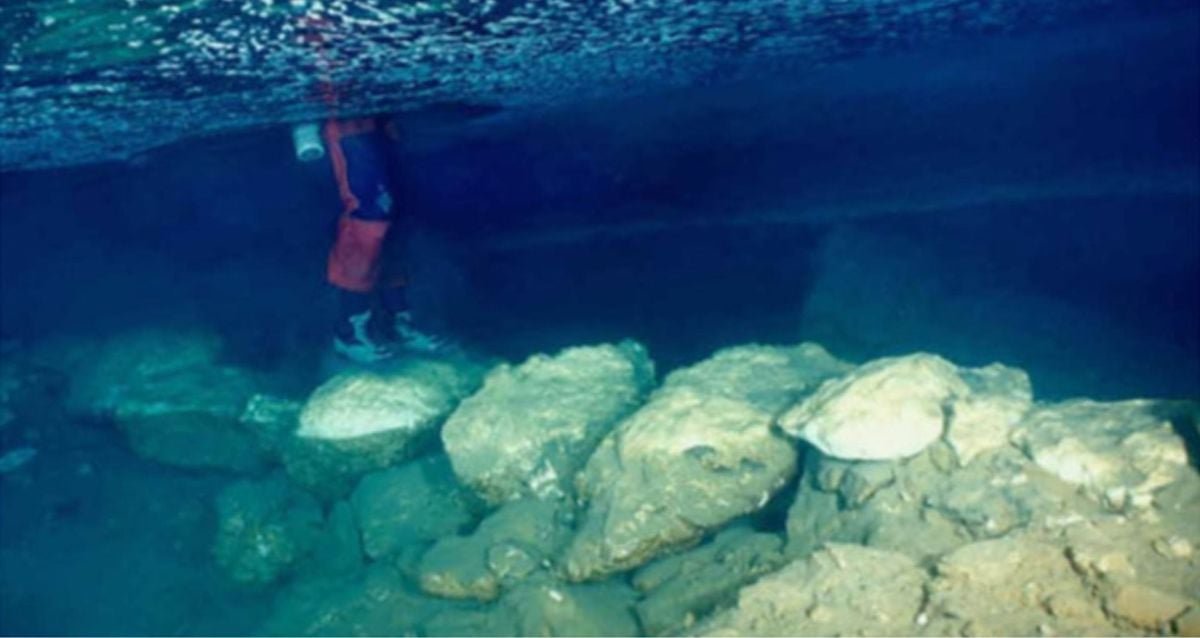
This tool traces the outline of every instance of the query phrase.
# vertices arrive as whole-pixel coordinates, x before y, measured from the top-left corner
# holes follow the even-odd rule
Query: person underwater
[[[370,363],[389,359],[406,350],[426,353],[442,351],[452,347],[449,340],[417,328],[407,299],[405,274],[395,259],[386,255],[404,242],[402,224],[398,224],[392,176],[397,165],[396,128],[385,116],[353,119],[331,118],[322,125],[312,124],[298,125],[292,130],[297,157],[305,162],[327,157],[338,189],[342,206],[334,242],[327,259],[326,279],[338,292],[338,315],[333,338],[334,352],[355,362]]]

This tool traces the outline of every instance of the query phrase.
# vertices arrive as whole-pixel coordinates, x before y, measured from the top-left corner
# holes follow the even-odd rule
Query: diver
[[[392,358],[404,350],[432,353],[451,348],[448,340],[420,330],[414,324],[406,293],[404,275],[385,254],[385,244],[397,244],[395,201],[391,185],[396,165],[394,146],[398,137],[394,124],[385,116],[345,120],[331,118],[324,125],[310,124],[298,125],[292,131],[298,159],[309,161],[328,156],[342,204],[335,240],[328,257],[326,273],[328,282],[338,291],[338,316],[333,342],[336,353],[356,362],[369,363]]]

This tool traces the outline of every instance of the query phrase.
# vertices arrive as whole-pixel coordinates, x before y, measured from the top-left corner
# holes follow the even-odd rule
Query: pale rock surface
[[[765,411],[774,413],[793,404],[799,399],[810,394],[824,381],[851,371],[853,366],[834,357],[816,343],[803,343],[792,347],[746,345],[722,349],[709,358],[694,365],[674,371],[665,379],[662,389],[667,390],[677,387],[687,387],[708,394],[747,402]]]
[[[1195,472],[1189,465],[1185,443],[1159,411],[1163,406],[1157,402],[1140,400],[1111,403],[1078,400],[1038,408],[1031,413],[1012,434],[1013,441],[1039,466],[1067,483],[1081,487],[1088,495],[1114,510],[1141,509],[1151,505],[1157,490]]]
[[[968,464],[980,453],[1007,445],[1010,432],[1034,405],[1031,381],[1025,371],[997,364],[979,368],[960,370],[960,375],[971,391],[967,395],[958,397],[953,404],[953,412],[945,437],[961,464]]]
[[[482,371],[478,364],[464,358],[410,357],[373,370],[358,370],[337,375],[315,390],[300,413],[298,430],[282,444],[284,465],[292,480],[324,497],[341,497],[349,493],[361,475],[410,459],[424,444],[435,439],[437,428],[463,398],[477,387]]]
[[[718,396],[705,395],[689,388],[678,388],[659,395],[620,426],[618,435],[605,440],[579,478],[579,492],[589,503],[585,519],[566,556],[568,572],[573,580],[593,579],[641,565],[663,551],[697,541],[705,532],[762,506],[795,472],[795,454],[790,443],[770,431],[771,415],[746,403]]]
[[[1016,535],[967,545],[939,560],[935,570],[936,576],[930,584],[927,613],[931,633],[935,635],[1111,635],[1121,632],[1108,621],[1086,585],[1067,560],[1062,547],[1035,536]]]
[[[384,433],[411,436],[429,429],[437,421],[449,414],[461,399],[473,390],[476,384],[476,373],[454,361],[424,358],[404,359],[381,370],[357,370],[340,374],[321,385],[308,399],[299,418],[297,437],[330,441],[351,440]]]
[[[822,636],[845,635],[909,635],[917,630],[916,620],[920,611],[924,594],[925,574],[912,559],[897,553],[854,545],[829,544],[807,558],[797,561],[741,590],[736,605],[697,627],[693,635],[716,636]]]
[[[935,355],[916,354],[903,357],[881,359],[868,363],[841,377],[825,382],[818,391],[780,417],[779,424],[785,431],[805,440],[829,456],[850,460],[884,460],[908,457],[919,453],[943,435],[947,409],[953,398],[968,395],[971,390],[960,377],[954,365]]]
[[[641,345],[627,341],[620,344],[569,348],[554,356],[536,355],[518,366],[501,365],[489,372],[480,390],[461,403],[442,428],[442,440],[458,477],[493,505],[525,496],[556,498],[569,494],[577,471],[614,424],[638,406],[655,380],[653,366]]]
[[[672,373],[646,403],[606,437],[577,478],[577,492],[587,507],[583,521],[564,557],[567,574],[573,581],[593,579],[642,565],[664,551],[686,546],[731,520],[761,508],[795,473],[796,455],[792,444],[771,429],[776,415],[828,377],[847,368],[814,343],[790,348],[749,346],[727,349],[692,367]]]

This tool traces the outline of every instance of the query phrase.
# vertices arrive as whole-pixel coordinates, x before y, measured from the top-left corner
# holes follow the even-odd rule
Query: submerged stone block
[[[323,519],[319,504],[309,495],[293,487],[284,476],[278,474],[264,480],[236,482],[222,492],[217,500],[218,529],[213,551],[219,565],[234,580],[240,583],[260,586],[274,582],[312,552],[321,534]]]
[[[446,538],[438,542],[422,557],[419,568],[421,588],[428,593],[449,598],[471,598],[483,601],[495,600],[503,589],[511,588],[538,572],[548,571],[552,566],[552,562],[568,539],[569,529],[564,518],[566,504],[537,499],[524,499],[508,503],[482,521],[471,535]]]
[[[572,580],[594,579],[642,565],[664,551],[686,546],[731,520],[761,508],[795,473],[796,453],[792,443],[772,430],[776,413],[843,367],[818,346],[808,343],[794,348],[742,347],[726,350],[697,365],[671,374],[646,404],[622,422],[602,443],[578,477],[578,494],[588,504],[584,519],[565,556],[565,569]]]
[[[638,406],[654,381],[653,366],[641,345],[627,341],[620,344],[569,348],[554,356],[536,355],[517,367],[501,365],[489,373],[480,390],[461,403],[442,428],[442,440],[458,477],[494,505],[525,496],[558,498],[571,493],[574,476],[614,424]]]
[[[465,494],[455,480],[445,455],[437,455],[365,475],[356,487],[351,500],[366,554],[373,559],[383,558],[410,546],[418,546],[456,535],[474,520]]]
[[[880,359],[864,365],[844,376],[827,382],[815,393],[779,419],[779,425],[787,432],[805,440],[829,456],[849,460],[884,460],[908,457],[919,453],[943,435],[948,405],[955,396],[967,396],[969,390],[952,364],[935,355],[918,354],[905,357]]]
[[[315,390],[300,413],[298,431],[283,444],[283,462],[292,479],[322,495],[339,497],[348,493],[361,475],[407,460],[436,436],[437,428],[463,398],[475,389],[482,374],[478,364],[462,358],[413,357],[394,362],[375,370],[360,370],[337,375]]]

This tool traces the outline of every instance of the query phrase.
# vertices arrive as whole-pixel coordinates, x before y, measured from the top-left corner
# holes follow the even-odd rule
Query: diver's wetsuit
[[[342,290],[366,295],[378,290],[404,286],[403,274],[383,269],[383,246],[389,230],[395,220],[394,199],[388,181],[395,162],[390,147],[394,140],[383,120],[377,117],[351,120],[330,120],[324,125],[323,135],[343,206],[335,242],[328,258],[327,281]]]
[[[395,206],[390,184],[395,161],[392,147],[396,136],[393,129],[381,117],[352,120],[331,120],[324,125],[323,135],[343,206],[335,241],[327,262],[327,280],[339,290],[340,316],[334,336],[334,349],[347,358],[365,363],[387,359],[397,354],[397,348],[430,352],[446,349],[450,344],[445,339],[422,331],[414,326],[405,293],[405,278],[395,259],[385,259],[385,245],[398,243],[387,238],[395,222]]]

